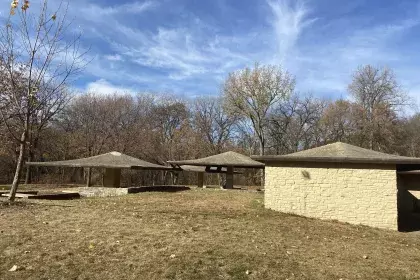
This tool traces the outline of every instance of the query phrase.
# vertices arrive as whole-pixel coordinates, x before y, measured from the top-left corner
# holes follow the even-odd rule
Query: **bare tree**
[[[227,109],[231,112],[238,114],[248,119],[258,139],[260,147],[260,154],[263,155],[265,150],[267,128],[268,124],[268,115],[273,106],[287,97],[294,91],[295,81],[294,77],[280,67],[270,65],[262,66],[256,63],[253,69],[247,68],[229,74],[224,86],[224,98],[226,103]]]
[[[368,141],[369,143],[368,147],[371,149],[375,149],[375,138],[374,136],[377,125],[375,122],[375,110],[379,107],[384,108],[384,106],[388,107],[391,110],[395,110],[402,105],[407,104],[407,96],[397,81],[394,72],[388,68],[378,68],[371,65],[367,65],[365,66],[359,67],[353,75],[352,82],[348,85],[348,90],[355,100],[355,102],[363,108],[366,120],[365,126],[365,132],[369,137]]]
[[[0,114],[10,133],[19,144],[19,155],[17,161],[15,174],[12,185],[9,199],[13,202],[18,187],[32,121],[36,113],[47,107],[46,104],[51,104],[51,112],[56,111],[59,105],[54,102],[57,92],[66,92],[66,82],[80,70],[83,62],[82,58],[83,54],[79,52],[79,35],[71,38],[65,36],[70,25],[66,20],[67,6],[59,5],[58,9],[50,11],[47,0],[42,2],[40,11],[32,14],[29,5],[29,1],[25,1],[20,5],[18,0],[13,0],[10,15],[1,31],[0,50],[1,70],[6,79],[0,94]],[[12,129],[12,123],[16,129]]]
[[[152,110],[152,120],[157,138],[156,144],[160,145],[160,151],[165,151],[159,155],[163,158],[159,158],[163,162],[170,159],[177,158],[176,153],[180,152],[176,148],[177,141],[185,130],[183,129],[188,122],[190,113],[185,102],[173,96],[165,95],[156,101]]]
[[[104,95],[92,93],[86,93],[79,96],[72,101],[63,112],[60,117],[60,126],[72,135],[75,149],[79,149],[76,154],[84,157],[97,155],[106,151],[113,144],[115,144],[127,127],[129,120],[135,120],[135,105],[132,97],[128,95],[117,95],[119,94]],[[118,145],[122,152],[126,148],[122,145]]]
[[[345,100],[336,100],[327,106],[321,119],[321,124],[322,138],[324,143],[340,141],[343,142],[352,142],[353,137],[356,132],[356,121],[355,117],[357,113],[357,109],[351,101]]]
[[[284,102],[279,103],[275,108],[270,116],[269,134],[271,147],[276,154],[281,154],[295,152],[301,149],[306,149],[318,144],[320,140],[320,130],[319,132],[320,123],[326,104],[324,100],[314,98],[310,95],[302,98],[297,95],[295,95]]]
[[[406,155],[414,157],[419,157],[420,155],[420,144],[419,146],[420,140],[420,114],[418,113],[407,119],[404,125],[405,137],[403,142],[405,145],[405,149]]]
[[[224,109],[222,99],[219,97],[202,97],[196,99],[193,104],[193,122],[196,129],[204,139],[205,143],[207,143],[209,147],[209,153],[214,154],[221,153],[233,136],[234,127],[238,118],[236,115],[227,114]]]
[[[31,115],[29,124],[28,137],[27,144],[28,142],[28,148],[27,146],[28,153],[27,162],[33,161],[35,156],[35,152],[37,149],[41,135],[51,122],[51,121],[57,114],[61,112],[68,103],[72,95],[70,91],[65,88],[63,88],[47,94],[51,95],[46,98],[44,103],[36,107]],[[29,165],[26,168],[25,184],[31,183],[31,170]],[[39,94],[44,94],[47,92],[44,91]]]
[[[153,142],[154,149],[153,150],[154,156],[161,164],[171,159],[179,159],[191,156],[188,154],[197,147],[194,144],[194,139],[190,123],[190,112],[186,102],[184,100],[172,95],[165,94],[160,96],[155,103],[152,110],[151,121],[153,125],[153,131],[155,138]],[[177,180],[173,173],[165,171],[164,173],[164,181],[168,174],[169,174],[173,183]]]

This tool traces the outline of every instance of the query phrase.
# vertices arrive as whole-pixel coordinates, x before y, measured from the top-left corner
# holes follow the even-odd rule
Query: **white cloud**
[[[246,37],[236,39],[210,34],[200,34],[201,26],[197,26],[197,30],[183,27],[170,29],[161,27],[157,29],[157,33],[153,34],[148,37],[143,33],[139,34],[139,30],[135,30],[125,27],[118,27],[122,32],[119,34],[124,34],[129,38],[142,38],[131,44],[125,43],[125,44],[109,41],[115,51],[119,51],[124,56],[129,57],[129,60],[136,63],[141,66],[145,66],[168,71],[168,79],[181,80],[206,75],[211,80],[222,72],[225,74],[230,70],[251,63],[259,58],[258,56],[247,55],[232,49],[232,44],[238,44],[247,45],[250,38]]]
[[[99,94],[105,94],[103,95],[116,93],[118,94],[127,93],[131,94],[135,93],[135,91],[129,88],[117,86],[112,84],[106,80],[104,79],[100,79],[93,82],[91,82],[87,84],[85,91],[88,92]]]
[[[367,28],[360,29],[356,28],[348,29],[343,30],[343,34],[334,38],[328,38],[328,41],[320,39],[318,42],[308,46],[300,46],[299,51],[299,55],[293,62],[296,66],[296,73],[298,77],[298,87],[302,89],[309,90],[315,92],[333,94],[336,96],[345,96],[347,93],[347,86],[350,81],[352,73],[359,65],[371,64],[375,66],[388,66],[396,71],[397,78],[401,78],[399,74],[402,69],[405,68],[404,61],[408,59],[407,55],[391,46],[389,46],[398,42],[405,32],[416,26],[419,22],[408,19],[386,24],[380,24]],[[410,86],[406,82],[403,86]]]
[[[316,20],[308,17],[309,13],[308,9],[302,1],[280,0],[267,0],[268,5],[269,5],[274,16],[274,18],[271,22],[275,33],[276,42],[278,46],[277,53],[281,62],[283,62],[289,52],[292,51],[303,29],[307,27]]]
[[[110,61],[122,61],[124,60],[120,54],[115,54],[113,55],[105,55],[104,58]]]
[[[139,14],[156,7],[158,2],[149,1],[144,2],[136,2],[126,3],[121,5],[109,6],[102,6],[94,4],[90,4],[86,6],[86,7],[82,9],[83,12],[91,15],[92,16],[97,17],[110,16],[118,14]]]

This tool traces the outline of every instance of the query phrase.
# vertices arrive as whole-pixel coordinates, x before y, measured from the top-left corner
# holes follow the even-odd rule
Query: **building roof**
[[[120,168],[143,169],[158,169],[156,170],[168,169],[169,167],[159,165],[155,164],[145,161],[117,152],[113,151],[108,153],[90,157],[78,159],[62,161],[40,162],[28,162],[25,164],[35,166],[47,166],[70,167],[81,167],[104,168]]]
[[[187,165],[182,165],[178,167],[183,171],[191,172],[206,173],[226,173],[227,171],[228,170],[224,167],[212,167],[199,166]],[[238,171],[234,171],[235,174],[240,174],[242,173]]]
[[[203,158],[190,160],[174,161],[168,161],[169,164],[181,166],[182,165],[204,166],[227,167],[231,167],[254,168],[263,168],[264,164],[260,162],[254,160],[249,157],[235,152],[230,151],[223,153]]]
[[[253,159],[267,163],[282,162],[337,162],[360,163],[393,164],[420,164],[420,158],[406,157],[388,154],[362,148],[352,145],[340,142],[330,144],[286,155],[270,156],[252,156]]]

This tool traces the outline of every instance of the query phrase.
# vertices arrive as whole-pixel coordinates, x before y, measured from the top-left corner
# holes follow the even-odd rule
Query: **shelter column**
[[[104,187],[108,187],[119,188],[120,186],[121,169],[110,168],[107,168],[106,167],[105,172],[103,179],[103,185]]]
[[[89,166],[86,171],[87,172],[86,175],[87,179],[86,177],[86,187],[90,187],[91,185],[91,169]]]
[[[200,172],[197,173],[198,183],[198,188],[203,188],[204,184],[204,173]]]
[[[233,189],[233,167],[231,166],[227,166],[226,179],[226,189]]]

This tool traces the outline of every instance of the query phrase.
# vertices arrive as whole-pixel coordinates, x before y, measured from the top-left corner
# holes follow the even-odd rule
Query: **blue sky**
[[[73,28],[82,32],[82,46],[91,49],[87,58],[91,61],[82,75],[75,81],[74,86],[79,89],[106,93],[116,91],[138,92],[145,91],[174,93],[189,96],[219,94],[222,82],[229,72],[247,66],[252,66],[255,62],[279,64],[296,76],[298,91],[310,92],[316,96],[335,98],[346,96],[346,88],[357,65],[370,64],[392,68],[406,91],[414,97],[420,96],[420,57],[418,53],[420,41],[420,1],[370,0],[309,0],[305,1],[277,0],[142,0],[135,1],[97,0],[86,1],[71,0],[68,17],[74,19]]]

